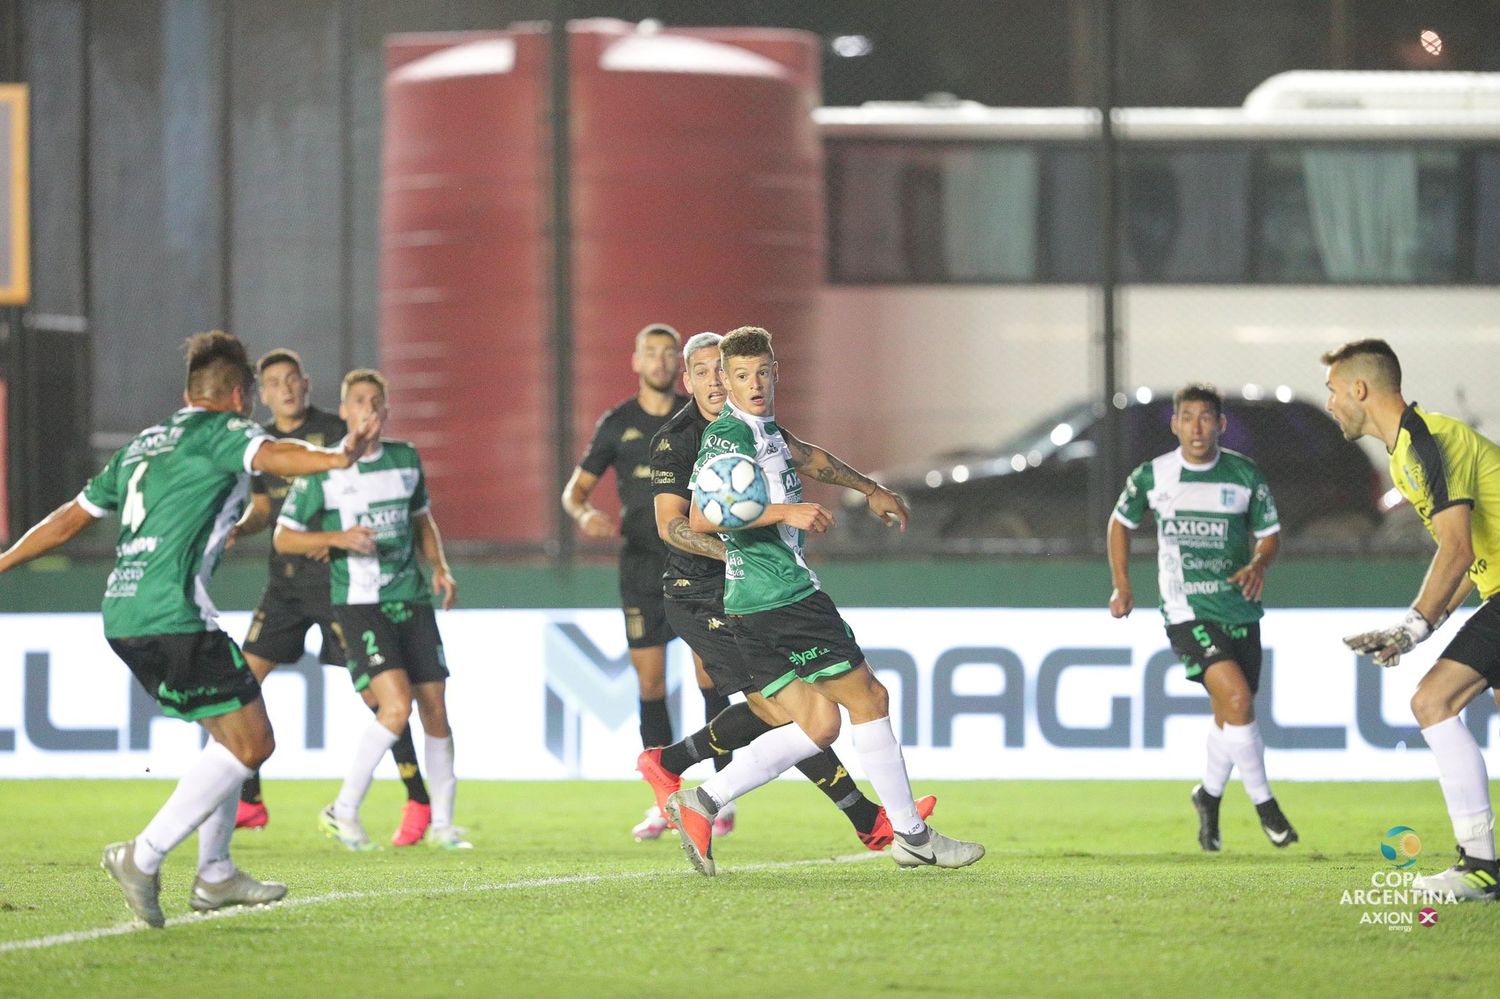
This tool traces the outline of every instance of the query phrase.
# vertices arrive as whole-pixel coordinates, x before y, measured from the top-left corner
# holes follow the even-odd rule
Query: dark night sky
[[[841,105],[874,99],[911,100],[939,90],[988,104],[1034,106],[1093,103],[1096,84],[1096,0],[592,0],[573,0],[573,15],[654,18],[677,25],[757,25],[805,28],[823,36],[862,35],[871,40],[872,52],[859,58],[841,58],[825,46],[824,81],[826,104]],[[1234,105],[1267,76],[1289,69],[1421,69],[1500,70],[1500,0],[1120,0],[1117,6],[1120,65],[1118,103],[1126,105]],[[1416,38],[1425,27],[1440,32],[1446,45],[1440,57],[1423,52]]]

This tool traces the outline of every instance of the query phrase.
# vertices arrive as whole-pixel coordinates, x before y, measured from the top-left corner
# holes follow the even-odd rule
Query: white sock
[[[424,736],[424,760],[426,767],[426,776],[430,791],[432,824],[439,828],[452,826],[455,806],[456,780],[454,769],[454,741],[451,735],[444,738]]]
[[[357,745],[352,762],[334,804],[334,813],[337,818],[346,820],[356,818],[361,804],[372,782],[375,768],[398,739],[398,734],[392,733],[374,719],[366,729]]]
[[[145,874],[155,874],[160,868],[163,857],[197,829],[230,793],[237,795],[236,789],[255,771],[243,765],[226,747],[211,738],[198,758],[180,780],[166,802],[136,839],[134,859],[137,867]]]
[[[1215,797],[1222,797],[1233,768],[1233,761],[1230,756],[1221,729],[1215,724],[1211,724],[1207,736],[1207,752],[1205,774],[1202,785],[1205,792]]]
[[[925,825],[917,813],[903,756],[890,724],[889,717],[850,726],[855,750],[895,831],[907,835],[919,833]]]
[[[232,792],[203,822],[198,828],[199,851],[198,876],[207,882],[216,884],[227,880],[234,875],[236,868],[230,856],[230,843],[235,827],[239,795]]]
[[[699,787],[721,808],[740,796],[767,783],[808,757],[818,754],[821,750],[796,723],[778,727],[756,738],[748,745],[735,751],[731,762]]]
[[[1225,723],[1222,729],[1222,737],[1225,748],[1234,766],[1239,769],[1241,781],[1252,802],[1257,805],[1270,800],[1273,796],[1269,787],[1264,765],[1264,743],[1256,722],[1252,721],[1242,726]]]
[[[1440,783],[1457,841],[1469,856],[1485,860],[1496,860],[1496,852],[1486,763],[1474,737],[1458,716],[1421,730],[1437,762]]]

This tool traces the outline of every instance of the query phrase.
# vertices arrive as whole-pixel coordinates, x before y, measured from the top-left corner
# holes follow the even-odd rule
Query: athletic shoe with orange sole
[[[416,845],[422,841],[431,822],[431,805],[417,802],[409,799],[404,806],[400,825],[390,840],[396,847],[404,847]]]
[[[649,748],[640,753],[637,760],[637,769],[641,776],[652,788],[658,808],[664,813],[667,799],[681,788],[681,775],[672,774],[660,764],[662,748]]]
[[[665,811],[669,819],[676,824],[684,852],[695,869],[706,876],[712,877],[716,874],[712,851],[712,836],[713,818],[699,802],[697,789],[679,790],[668,798]]]
[[[268,822],[268,811],[263,802],[250,803],[240,800],[237,806],[235,829],[256,829],[265,827]]]
[[[878,809],[877,821],[870,833],[858,833],[859,839],[869,850],[878,852],[891,846],[894,839],[894,831],[884,807]],[[937,802],[936,795],[927,795],[915,801],[918,816],[924,821],[929,818],[935,809]]]

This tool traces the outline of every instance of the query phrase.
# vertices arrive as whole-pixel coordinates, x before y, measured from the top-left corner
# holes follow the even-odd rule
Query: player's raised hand
[[[1127,617],[1134,607],[1133,594],[1131,590],[1115,588],[1112,592],[1109,602],[1109,609],[1112,616],[1117,619]]]
[[[578,522],[580,529],[586,536],[596,538],[607,538],[612,536],[614,532],[614,525],[611,518],[606,514],[596,509],[590,508],[579,517]]]
[[[380,418],[373,412],[366,415],[344,438],[342,444],[342,451],[351,464],[370,449],[378,440],[382,428]]]
[[[1265,565],[1252,559],[1250,563],[1229,576],[1227,580],[1229,584],[1239,586],[1245,599],[1253,602],[1259,600],[1263,592],[1264,586]]]
[[[431,585],[435,593],[441,597],[441,607],[445,610],[451,609],[455,601],[458,587],[456,582],[448,566],[444,565],[434,569],[431,581]]]
[[[816,503],[797,503],[785,505],[781,522],[795,528],[816,533],[826,532],[834,523],[834,517],[831,511]]]
[[[887,526],[899,526],[900,531],[905,532],[910,516],[910,512],[904,499],[897,493],[882,486],[877,485],[874,491],[868,495],[868,505],[871,512]]]
[[[373,553],[376,547],[376,535],[370,528],[363,526],[357,526],[338,533],[333,540],[333,544],[356,554],[367,555]]]

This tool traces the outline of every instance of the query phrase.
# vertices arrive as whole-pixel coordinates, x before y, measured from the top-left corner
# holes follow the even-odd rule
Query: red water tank
[[[553,487],[549,339],[549,132],[546,126],[547,39],[543,33],[522,30],[495,33],[396,37],[388,42],[382,182],[380,364],[391,381],[391,434],[410,440],[420,448],[436,515],[445,533],[454,538],[529,543],[547,535]]]
[[[769,29],[652,30],[614,20],[570,24],[575,458],[580,457],[598,415],[637,389],[628,362],[635,333],[648,322],[667,322],[685,334],[756,324],[771,329],[784,369],[778,413],[796,428],[801,386],[815,384],[804,366],[823,269],[824,221],[821,151],[810,113],[818,102],[818,49],[814,35]],[[544,540],[550,536],[560,480],[550,452],[548,159],[546,38],[525,30],[477,36],[404,38],[391,42],[387,101],[382,330],[382,362],[391,372],[398,430],[424,447],[440,520],[453,537],[503,541]],[[614,488],[606,484],[595,493],[605,507]]]

